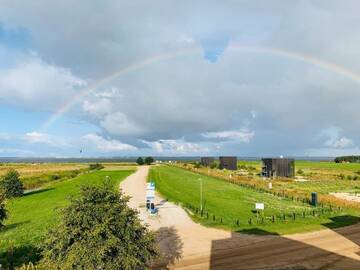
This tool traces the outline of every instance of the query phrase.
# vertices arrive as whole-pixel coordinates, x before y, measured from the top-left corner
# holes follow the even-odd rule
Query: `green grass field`
[[[120,182],[134,171],[129,170],[117,171],[98,171],[88,174],[84,174],[72,179],[46,185],[40,190],[29,193],[22,197],[10,200],[7,205],[9,216],[5,223],[5,227],[0,230],[0,261],[4,266],[6,261],[13,260],[18,264],[32,260],[36,260],[38,255],[37,247],[48,229],[56,225],[59,221],[59,216],[57,210],[67,205],[70,196],[76,196],[80,186],[83,184],[100,184],[108,175],[116,188]]]
[[[227,229],[237,231],[258,233],[263,232],[284,234],[314,230],[327,227],[323,224],[332,224],[333,227],[350,224],[357,221],[355,210],[343,210],[344,212],[325,212],[319,216],[312,217],[311,212],[315,209],[306,204],[268,194],[251,189],[238,186],[215,178],[202,175],[178,168],[167,166],[156,166],[151,169],[149,179],[153,179],[156,183],[158,191],[166,198],[174,202],[183,204],[184,208],[189,205],[200,208],[200,177],[203,182],[203,196],[205,204],[205,212],[210,213],[209,218],[204,214],[202,218],[198,215],[192,215],[192,218],[204,225],[209,226],[221,227]],[[265,204],[264,216],[269,217],[263,220],[253,212],[256,202],[261,202]],[[348,218],[336,219],[330,218],[341,215]],[[275,215],[275,222],[273,223],[271,217]],[[294,221],[292,215],[295,211],[296,215]],[[281,219],[284,213],[286,214],[285,220]],[[319,207],[316,211],[320,213],[322,211]],[[305,211],[305,219],[301,216]],[[248,224],[251,218],[253,224]],[[239,219],[239,226],[235,223]],[[215,221],[212,219],[215,214]],[[333,220],[337,220],[335,225]]]

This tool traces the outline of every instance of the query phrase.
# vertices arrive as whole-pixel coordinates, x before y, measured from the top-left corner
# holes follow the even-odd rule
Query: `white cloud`
[[[111,113],[107,113],[101,121],[100,124],[103,128],[112,134],[117,135],[126,136],[130,136],[139,135],[143,132],[143,128],[141,128],[138,124],[133,121],[129,120],[129,119],[123,112],[117,111],[118,112]]]
[[[60,148],[67,147],[71,147],[73,139],[66,138],[45,133],[36,131],[26,133],[24,136],[18,138],[28,143],[35,144],[44,144],[53,147]],[[13,137],[16,138],[17,136]]]
[[[341,138],[334,142],[333,147],[338,148],[347,148],[353,146],[354,144],[353,140],[349,139],[345,137],[341,137]]]
[[[324,146],[335,148],[348,148],[354,146],[354,141],[344,136],[340,136],[340,135],[343,131],[342,129],[338,127],[333,126],[323,130],[320,134],[320,136],[327,138],[325,142],[324,141]]]
[[[60,105],[77,93],[80,88],[84,87],[88,83],[74,75],[67,69],[44,62],[35,52],[30,54],[22,55],[16,64],[10,68],[6,69],[0,69],[0,99],[11,104],[15,104],[35,110],[39,110],[44,109],[54,111]]]
[[[167,154],[175,154],[179,155],[184,154],[198,154],[205,153],[209,151],[209,149],[199,144],[194,143],[186,142],[182,139],[180,140],[169,140],[147,141],[143,141],[144,143],[148,145],[154,150],[158,153]]]
[[[255,136],[255,132],[254,131],[250,131],[246,129],[236,131],[236,130],[225,131],[217,132],[208,132],[203,134],[203,137],[207,138],[218,139],[233,140],[237,140],[241,142],[249,143],[253,138]]]
[[[30,143],[41,143],[50,144],[54,144],[54,143],[50,138],[48,134],[38,132],[34,131],[33,131],[25,134],[25,140],[29,142]]]
[[[128,144],[122,143],[116,140],[112,140],[106,139],[96,134],[88,134],[84,136],[83,137],[83,138],[93,145],[99,150],[105,152],[111,152],[132,151],[137,149],[137,148],[133,146]]]

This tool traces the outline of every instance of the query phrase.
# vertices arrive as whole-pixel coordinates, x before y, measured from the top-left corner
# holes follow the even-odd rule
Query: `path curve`
[[[159,213],[157,217],[150,217],[145,210],[146,181],[150,166],[140,166],[136,172],[125,179],[120,185],[121,191],[130,196],[129,206],[138,210],[141,219],[150,226],[153,231],[162,228],[175,228],[182,242],[182,258],[171,268],[182,269],[310,269],[333,269],[360,270],[360,224],[334,230],[327,229],[315,232],[285,236],[260,236],[235,233],[217,229],[205,227],[193,222],[182,208],[170,202],[166,202],[157,194],[156,202],[159,206]]]

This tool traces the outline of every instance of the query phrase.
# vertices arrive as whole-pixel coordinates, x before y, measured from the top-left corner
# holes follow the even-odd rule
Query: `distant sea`
[[[77,157],[67,158],[45,157],[38,158],[36,157],[26,157],[28,158],[20,157],[0,157],[0,163],[78,163],[109,162],[135,162],[138,157]],[[200,156],[176,157],[172,156],[162,156],[156,157],[155,155],[154,159],[160,161],[196,161],[200,160]],[[333,161],[334,157],[300,157],[291,157],[297,160],[312,161]],[[247,157],[239,156],[237,160],[241,160],[252,161],[261,160],[261,157]]]

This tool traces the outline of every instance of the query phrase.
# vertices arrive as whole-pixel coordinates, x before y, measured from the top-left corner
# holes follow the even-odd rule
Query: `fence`
[[[279,213],[272,215],[267,215],[258,214],[248,218],[249,219],[233,219],[219,215],[214,214],[204,210],[202,211],[198,208],[190,204],[183,204],[182,206],[190,211],[195,216],[199,219],[206,220],[213,224],[226,224],[232,226],[239,227],[245,225],[253,225],[262,224],[260,225],[273,224],[279,222],[288,222],[295,221],[300,219],[313,218],[327,218],[341,213],[343,209],[340,207],[335,207],[331,205],[324,205],[315,208],[302,211],[297,211],[285,213],[286,212]]]

